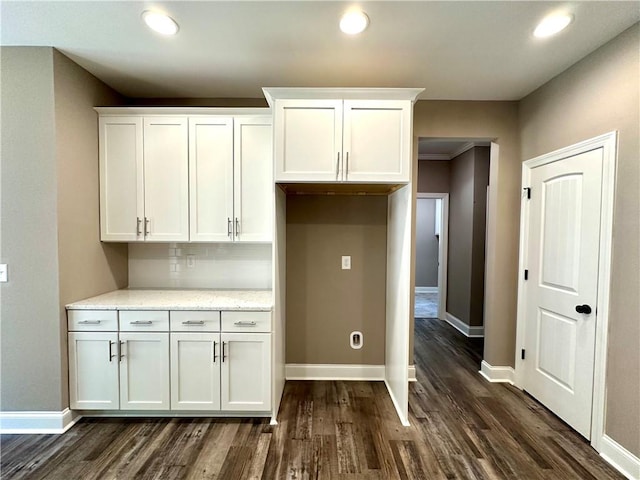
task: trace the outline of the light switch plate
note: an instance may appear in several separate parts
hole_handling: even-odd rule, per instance
[[[0,282],[8,282],[8,265],[6,264],[0,264]]]
[[[350,270],[351,268],[351,256],[342,256],[342,269],[345,270]]]

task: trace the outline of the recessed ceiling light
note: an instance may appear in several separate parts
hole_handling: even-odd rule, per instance
[[[347,34],[353,35],[358,34],[364,31],[367,27],[369,23],[369,18],[364,12],[360,11],[351,11],[342,16],[340,23],[340,27],[341,31]]]
[[[157,32],[163,35],[175,35],[178,31],[178,25],[172,18],[165,14],[158,12],[147,10],[142,13],[142,17],[148,27]]]
[[[569,25],[573,19],[573,16],[569,14],[555,14],[547,17],[540,22],[534,31],[534,36],[542,38],[553,35],[561,31]]]

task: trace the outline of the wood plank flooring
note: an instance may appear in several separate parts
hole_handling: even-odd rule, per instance
[[[602,480],[624,478],[602,460],[586,441],[534,400],[514,387],[488,383],[478,373],[482,347],[481,340],[465,338],[443,321],[418,319],[416,323],[416,358],[418,382],[410,385],[410,427],[401,427],[383,382],[287,382],[277,426],[270,426],[267,419],[222,419],[200,418],[148,419],[84,419],[63,435],[2,435],[0,475],[2,479],[217,479],[224,480],[247,479],[507,479],[544,480],[557,479]]]

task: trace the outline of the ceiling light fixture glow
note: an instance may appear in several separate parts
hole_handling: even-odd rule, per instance
[[[540,22],[534,31],[534,36],[542,38],[551,36],[561,31],[569,25],[573,21],[573,16],[568,14],[560,14],[558,15],[552,15],[547,17]]]
[[[147,26],[153,30],[163,35],[175,35],[178,31],[179,28],[177,23],[172,18],[165,14],[158,12],[147,10],[142,13],[142,17]]]
[[[358,34],[364,31],[368,27],[369,23],[369,18],[364,12],[360,11],[351,11],[342,16],[340,23],[340,27],[341,31],[347,34],[352,35]]]

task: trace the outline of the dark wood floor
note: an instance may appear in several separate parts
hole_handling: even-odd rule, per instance
[[[271,427],[266,419],[233,420],[215,419],[84,419],[63,435],[4,435],[1,440],[1,479],[219,479],[223,480],[246,479],[512,479],[539,480],[560,479],[599,480],[623,478],[603,461],[585,441],[534,400],[513,387],[485,382],[478,373],[482,341],[466,339],[446,324],[436,320],[416,320],[416,358],[418,381],[410,386],[410,427],[401,427],[383,382],[287,382],[278,425]]]

